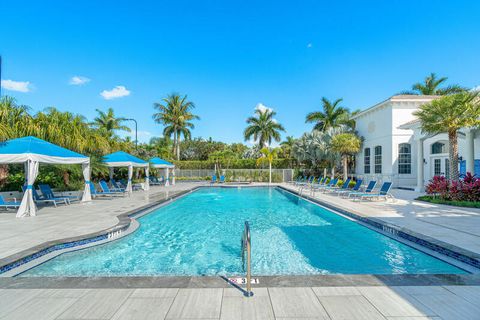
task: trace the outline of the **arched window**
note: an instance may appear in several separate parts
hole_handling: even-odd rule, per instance
[[[447,144],[443,142],[436,142],[431,145],[431,154],[435,154],[448,153],[447,146]]]
[[[407,143],[403,143],[398,145],[398,173],[401,174],[411,174],[411,145]]]
[[[379,174],[383,173],[382,172],[382,147],[380,146],[376,146],[374,149],[375,154],[374,155],[374,173]]]
[[[365,148],[364,151],[364,173],[366,174],[370,174],[370,148]]]

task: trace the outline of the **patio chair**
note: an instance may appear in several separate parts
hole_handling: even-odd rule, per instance
[[[47,204],[50,203],[57,207],[57,203],[65,203],[63,204],[67,205],[71,202],[66,198],[58,197],[52,198],[48,198],[45,196],[40,196],[37,192],[35,188],[32,188],[33,200],[37,203],[43,203]],[[22,186],[22,189],[25,194],[26,188],[26,186]]]
[[[298,185],[306,182],[308,178],[307,176],[303,176],[300,178],[296,180],[298,181],[293,182],[293,185],[296,186]]]
[[[14,201],[7,201],[2,197],[4,196],[0,195],[0,207],[8,210],[10,208],[17,208],[20,206],[21,202],[17,201],[14,197],[13,200]]]
[[[158,179],[157,177],[153,176],[149,176],[150,185],[162,185],[162,184]]]
[[[371,180],[364,191],[357,191],[349,192],[347,196],[348,197],[355,197],[359,195],[367,193],[371,193],[375,187],[377,182],[375,180]]]
[[[111,179],[110,182],[112,186],[109,191],[114,192],[123,192],[125,191],[125,187],[124,187],[119,183],[113,179]],[[104,189],[103,191],[105,191]]]
[[[125,194],[125,189],[110,189],[108,185],[105,180],[100,180],[99,183],[101,189],[103,193],[110,194]]]
[[[91,196],[94,198],[98,196],[114,197],[116,196],[123,195],[119,193],[109,192],[97,191],[97,190],[93,182],[90,181],[89,183],[90,187]]]
[[[310,186],[313,182],[315,179],[315,178],[313,175],[309,177],[306,181],[302,181],[298,183],[297,184],[298,187],[301,188],[305,186]]]
[[[50,186],[51,185],[43,184],[38,184],[39,188],[42,193],[42,195],[48,199],[59,198],[64,198],[68,199],[69,202],[75,201],[79,201],[81,197],[77,196],[66,196],[62,195],[60,196],[56,196]]]
[[[212,175],[212,177],[210,183],[212,184],[216,183],[217,179],[216,175]]]
[[[384,182],[379,191],[375,192],[367,193],[359,195],[360,200],[368,199],[372,199],[373,198],[378,199],[382,198],[386,200],[389,198],[395,198],[389,192],[392,186],[392,182]]]
[[[219,183],[225,183],[225,176],[223,175],[221,175],[219,181]]]
[[[338,178],[334,178],[336,179],[332,179],[327,183],[322,185],[316,186],[312,186],[312,190],[311,191],[312,195],[317,191],[323,191],[323,189],[328,188],[330,188],[336,186],[338,182]]]
[[[362,185],[363,180],[362,179],[358,179],[352,189],[347,188],[346,190],[335,190],[334,192],[338,195],[342,195],[347,194],[353,192],[359,191]]]
[[[347,178],[340,187],[336,186],[336,185],[332,187],[328,187],[324,188],[324,191],[327,192],[333,192],[341,190],[347,190],[349,186],[351,179],[352,178]]]

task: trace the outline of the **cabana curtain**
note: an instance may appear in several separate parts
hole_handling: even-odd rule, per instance
[[[150,163],[153,168],[157,168],[159,169],[163,168],[165,171],[165,177],[166,181],[165,182],[165,186],[167,186],[170,184],[169,179],[169,169],[172,169],[172,173],[173,177],[172,184],[173,186],[175,183],[175,165],[167,161],[157,157],[154,157],[149,160]]]
[[[91,195],[90,185],[91,173],[90,163],[86,164],[82,164],[82,169],[85,182],[85,186],[83,195],[81,201],[84,202],[90,201],[92,200]]]
[[[26,170],[25,174],[26,178],[26,189],[19,208],[17,212],[16,217],[32,216],[36,216],[36,206],[33,197],[33,186],[38,175],[39,169],[39,162],[30,160],[28,160],[26,164]]]

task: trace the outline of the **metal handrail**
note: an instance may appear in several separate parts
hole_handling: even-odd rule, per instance
[[[242,237],[242,253],[241,251],[242,259],[242,267],[245,272],[245,262],[246,264],[246,290],[245,295],[248,297],[253,296],[253,293],[251,289],[251,237],[249,223],[248,221],[245,221],[244,227],[244,231]],[[246,254],[246,259],[245,257]]]

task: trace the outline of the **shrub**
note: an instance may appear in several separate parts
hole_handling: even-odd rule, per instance
[[[463,180],[455,181],[451,181],[445,178],[446,177],[436,176],[427,184],[426,189],[426,193],[435,197],[439,198],[443,200],[458,201],[463,201],[476,202],[480,201],[480,180],[468,172]]]

